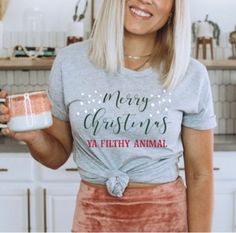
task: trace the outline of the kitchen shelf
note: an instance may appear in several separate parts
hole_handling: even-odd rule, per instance
[[[54,59],[55,58],[38,58],[34,59],[28,58],[7,58],[5,59],[0,59],[0,70],[27,70],[25,71],[32,70],[50,70],[52,66]]]
[[[4,58],[0,59],[0,70],[50,70],[52,66],[54,59],[55,58],[38,58],[34,59],[26,58],[13,58],[3,59]],[[206,66],[208,70],[236,70],[236,60],[198,60]]]

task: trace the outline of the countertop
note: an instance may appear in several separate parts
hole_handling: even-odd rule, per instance
[[[15,140],[1,136],[0,137],[0,153],[21,153],[28,152],[28,150],[27,146],[23,143],[20,142],[20,143]],[[217,151],[236,151],[236,135],[215,135],[214,140],[215,141],[214,146],[214,150]]]
[[[232,60],[234,59],[230,60],[198,60],[201,62],[206,66],[208,70],[236,70],[236,60]]]
[[[215,135],[214,138],[214,150],[217,151],[236,151],[236,135]]]
[[[0,58],[0,70],[49,70],[51,69],[54,59],[55,58],[38,58],[34,59],[28,58]],[[236,60],[198,60],[201,62],[206,66],[208,70],[236,70]]]
[[[50,70],[52,66],[54,59],[55,58],[37,58],[33,59],[29,58],[5,58],[7,59],[1,58],[0,61],[0,70],[27,70],[25,71],[32,70]]]

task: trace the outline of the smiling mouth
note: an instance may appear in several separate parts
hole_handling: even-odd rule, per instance
[[[136,8],[136,7],[131,6],[129,7],[131,12],[135,15],[140,16],[138,17],[149,18],[153,16],[151,13],[150,13],[146,11],[141,10],[140,8]]]

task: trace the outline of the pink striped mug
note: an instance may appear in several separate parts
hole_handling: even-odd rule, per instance
[[[5,98],[0,98],[0,103],[4,103],[8,106],[10,115],[10,121],[6,124],[0,124],[0,128],[8,128],[14,132],[21,132],[34,130],[46,128],[50,127],[52,124],[52,120],[51,107],[47,92],[45,91],[38,91],[36,92],[31,92],[13,95],[9,95]]]

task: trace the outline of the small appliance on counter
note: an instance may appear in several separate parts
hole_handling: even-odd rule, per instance
[[[14,47],[12,56],[15,57],[28,57],[32,58],[41,57],[54,57],[56,56],[56,52],[55,48],[47,47],[27,47],[20,45],[18,45]]]

